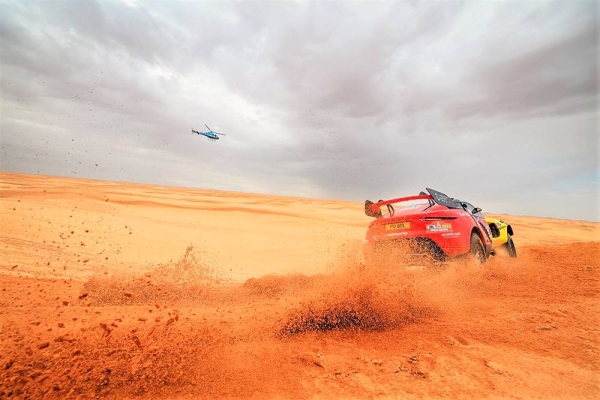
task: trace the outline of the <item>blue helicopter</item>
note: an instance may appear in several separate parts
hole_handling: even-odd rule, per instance
[[[197,133],[195,134],[206,136],[209,140],[213,141],[215,140],[219,140],[219,137],[216,135],[221,135],[226,136],[225,134],[221,133],[215,132],[205,124],[208,130],[207,132],[203,132],[197,131],[192,128],[192,133]]]

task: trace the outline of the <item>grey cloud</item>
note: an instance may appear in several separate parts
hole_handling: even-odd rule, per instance
[[[47,22],[56,26],[66,33],[67,40],[82,40],[94,47],[99,46],[105,48],[100,50],[123,51],[136,58],[141,59],[149,63],[160,62],[167,62],[173,58],[176,42],[171,35],[172,28],[163,24],[144,8],[134,9],[122,3],[114,2],[80,1],[82,2],[58,2],[49,9],[44,6],[44,14]]]
[[[526,53],[495,64],[482,66],[479,71],[464,82],[465,86],[479,88],[473,100],[448,107],[448,115],[455,118],[474,115],[491,116],[504,113],[515,115],[531,115],[558,114],[576,110],[588,110],[595,105],[597,93],[597,26],[588,25],[571,36],[564,38],[559,42],[538,49],[530,50]]]

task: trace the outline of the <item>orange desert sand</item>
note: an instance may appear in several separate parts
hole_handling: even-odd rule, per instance
[[[0,202],[0,398],[220,398],[289,399],[390,398],[599,398],[600,223],[504,215],[500,216],[513,225],[519,258],[513,260],[500,254],[481,267],[467,260],[452,262],[443,268],[412,269],[360,267],[357,254],[370,219],[364,215],[363,203],[156,186],[8,173],[2,172]]]

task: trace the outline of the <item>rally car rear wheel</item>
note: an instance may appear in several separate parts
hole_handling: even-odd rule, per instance
[[[503,245],[507,250],[511,258],[516,258],[517,256],[516,248],[513,240],[511,235],[509,233],[507,242]]]
[[[483,244],[480,237],[476,233],[472,233],[471,238],[470,246],[471,250],[471,253],[479,263],[484,263],[486,260],[486,256]]]

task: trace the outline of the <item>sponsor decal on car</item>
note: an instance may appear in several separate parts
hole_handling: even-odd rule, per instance
[[[410,227],[410,222],[401,222],[399,223],[387,224],[385,227],[387,231],[392,230],[396,230],[409,229]]]
[[[443,232],[447,232],[452,231],[452,224],[450,223],[445,223],[437,222],[437,223],[429,225],[427,225],[427,231],[433,233]]]
[[[447,233],[442,233],[441,236],[444,237],[459,237],[461,234],[461,232],[449,232]]]

